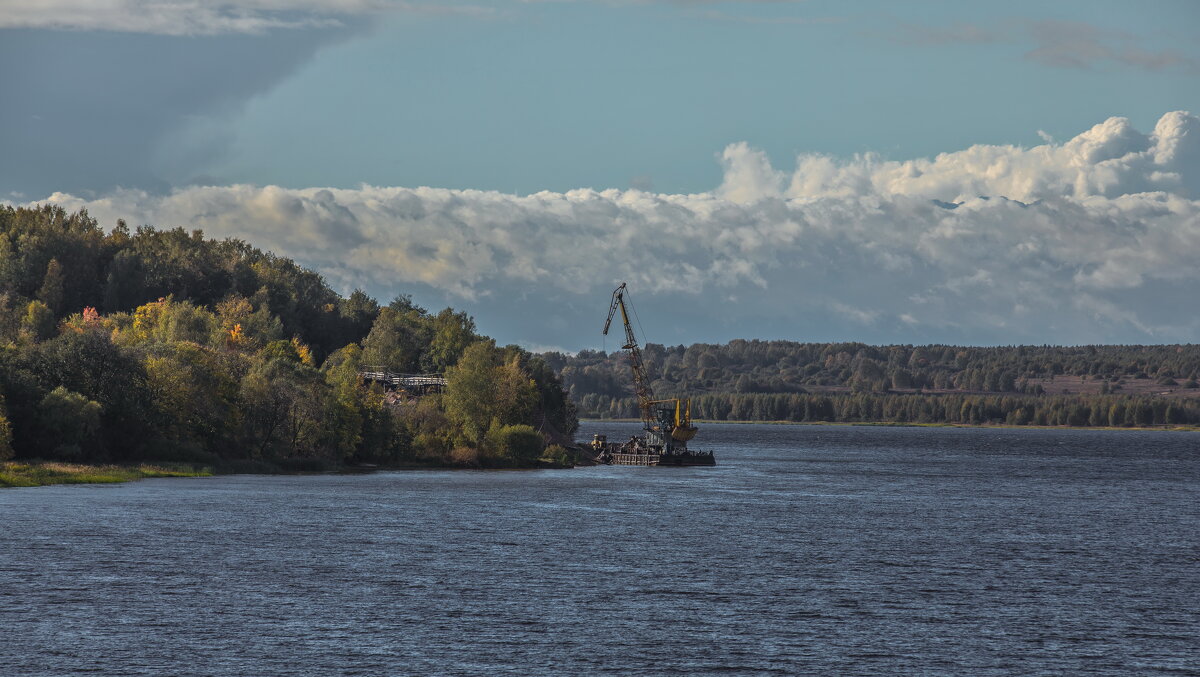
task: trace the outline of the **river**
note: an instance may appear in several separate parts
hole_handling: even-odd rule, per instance
[[[1200,435],[1194,433],[705,424],[693,446],[715,449],[719,465],[712,468],[604,467],[533,471],[406,471],[358,475],[250,476],[149,480],[126,484],[0,490],[0,671],[5,674],[202,675],[565,675],[1196,674],[1200,665]],[[581,439],[601,431],[616,439],[634,433],[632,423],[584,423]]]

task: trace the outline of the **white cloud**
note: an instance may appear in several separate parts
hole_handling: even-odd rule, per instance
[[[763,153],[738,143],[724,151],[725,180],[713,194],[669,195],[630,190],[547,192],[524,196],[485,191],[387,187],[285,189],[244,185],[184,188],[162,197],[128,190],[91,200],[58,193],[47,199],[72,209],[85,207],[106,225],[116,220],[203,229],[209,236],[236,236],[318,268],[338,286],[423,284],[466,300],[491,298],[502,304],[513,294],[604,295],[612,282],[624,280],[645,296],[703,300],[710,291],[740,299],[720,312],[726,318],[769,317],[788,319],[798,327],[822,317],[854,327],[913,332],[933,341],[949,332],[1001,341],[1200,340],[1200,326],[1190,308],[1200,277],[1200,119],[1181,112],[1166,114],[1151,134],[1141,134],[1121,118],[1110,119],[1066,142],[1029,148],[981,145],[929,159],[895,162],[868,155],[842,160],[805,154],[790,175],[773,169]]]
[[[1112,117],[1062,144],[1047,143],[1033,148],[981,145],[929,159],[889,162],[869,153],[846,161],[815,155],[801,155],[786,191],[773,193],[765,177],[771,168],[752,163],[753,151],[738,145],[726,150],[726,184],[740,188],[727,195],[736,200],[743,192],[752,199],[768,193],[787,198],[845,197],[853,195],[908,196],[955,201],[981,196],[1002,196],[1027,202],[1056,197],[1116,196],[1151,191],[1164,191],[1187,197],[1200,197],[1200,118],[1179,110],[1163,116],[1149,136],[1136,131],[1126,118]],[[759,186],[757,192],[743,186]]]
[[[209,35],[229,33],[260,33],[274,29],[286,29],[340,25],[340,19],[350,16],[393,11],[428,14],[461,13],[477,14],[489,12],[486,8],[466,5],[409,2],[402,0],[218,0],[211,2],[192,0],[39,0],[35,3],[24,0],[0,0],[0,28],[36,28],[108,31],[173,35]]]

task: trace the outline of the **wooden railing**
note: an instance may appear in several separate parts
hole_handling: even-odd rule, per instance
[[[411,392],[441,392],[447,383],[443,374],[418,374],[393,372],[382,366],[365,366],[360,369],[359,377],[365,380],[374,381],[395,388],[401,388]]]

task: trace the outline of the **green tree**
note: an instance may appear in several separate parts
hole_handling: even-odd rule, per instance
[[[144,372],[137,351],[114,344],[107,331],[68,331],[38,345],[30,355],[30,368],[42,382],[50,386],[63,386],[99,403],[104,411],[103,448],[96,448],[97,453],[109,452],[126,458],[135,457],[145,443],[154,437],[153,422],[149,420],[146,413],[153,410],[152,398],[146,388]]]
[[[446,308],[432,318],[432,338],[426,356],[429,369],[436,372],[442,372],[447,368],[455,364],[469,345],[478,340],[474,321],[466,312],[455,312],[450,308]]]
[[[368,365],[379,365],[394,371],[413,372],[419,368],[424,347],[428,345],[424,316],[416,309],[400,309],[391,306],[381,309],[370,332],[363,341],[363,364]]]
[[[330,355],[322,367],[324,378],[332,392],[327,405],[325,428],[329,438],[328,445],[345,459],[368,463],[392,463],[408,457],[412,454],[412,434],[388,406],[384,391],[378,385],[366,386],[359,379],[358,373],[362,350],[357,344],[350,344]],[[412,423],[412,411],[407,411],[405,420]]]
[[[276,340],[267,344],[258,354],[259,358],[265,361],[278,360],[282,360],[289,363],[300,364],[302,360],[294,342],[286,340]]]
[[[4,461],[12,458],[14,454],[12,446],[12,440],[11,427],[8,420],[4,397],[0,394],[0,461]]]
[[[520,354],[514,354],[507,361],[501,362],[502,353],[494,347],[490,341],[480,341],[469,346],[456,365],[446,371],[447,387],[443,400],[447,417],[462,429],[467,439],[474,444],[480,444],[491,425],[505,426],[529,422],[538,403],[537,385],[520,363]]]
[[[50,449],[52,454],[61,458],[77,459],[86,456],[86,452],[98,446],[98,433],[100,429],[102,408],[100,404],[79,393],[70,391],[59,385],[42,399],[39,409],[39,416],[45,448]]]
[[[284,360],[276,359],[256,364],[241,381],[239,396],[246,409],[244,419],[244,435],[251,448],[252,456],[258,458],[270,458],[278,455],[288,436],[289,421],[298,392],[287,378],[289,367]]]
[[[560,466],[565,467],[573,467],[575,464],[575,458],[573,454],[561,445],[555,444],[546,447],[543,452],[540,460]]]
[[[361,355],[361,348],[355,344],[351,344],[330,355],[322,366],[325,381],[333,391],[332,409],[329,413],[331,439],[342,457],[350,458],[358,451],[363,441],[364,426],[366,417],[363,387],[358,376],[358,368]]]
[[[527,422],[531,420],[538,398],[536,383],[522,367],[518,355],[514,355],[506,362],[494,368],[492,397],[494,404],[492,415],[503,425],[507,425]]]
[[[242,360],[194,343],[178,342],[174,344],[155,346],[143,362],[147,387],[157,418],[158,431],[165,441],[177,446],[212,452],[225,451],[236,446],[236,432],[239,426],[242,403],[238,396],[238,383],[235,371],[244,365]]]
[[[897,389],[908,389],[913,387],[913,375],[909,370],[902,368],[896,368],[891,375],[891,387]]]
[[[521,464],[527,464],[538,460],[546,446],[544,439],[532,426],[520,424],[516,425],[501,425],[494,421],[486,434],[486,448],[493,457],[506,461]]]
[[[346,324],[345,331],[340,342],[344,344],[359,341],[368,334],[380,310],[379,304],[375,300],[359,289],[355,289],[350,296],[338,303],[338,313]]]
[[[16,290],[20,283],[21,260],[3,228],[0,228],[0,289]],[[0,215],[1,220],[4,215]]]
[[[21,322],[21,328],[30,334],[34,341],[42,341],[53,335],[55,324],[54,313],[46,304],[39,300],[35,300],[28,303]]]
[[[248,349],[252,350],[273,341],[280,340],[283,335],[283,327],[279,319],[270,313],[269,307],[265,300],[260,300],[257,308],[248,298],[236,295],[225,298],[215,305],[215,332],[211,339],[212,346]]]
[[[455,366],[446,371],[447,386],[443,401],[448,418],[461,428],[468,440],[477,445],[482,441],[497,411],[496,383],[497,352],[490,341],[481,341],[468,346]]]
[[[41,301],[57,316],[63,310],[65,278],[62,268],[57,259],[52,258],[48,263],[42,284],[37,293],[37,298]]]
[[[144,271],[140,257],[132,249],[122,249],[115,254],[109,265],[105,278],[103,307],[108,313],[131,309],[139,301],[144,287]]]
[[[217,320],[211,311],[188,302],[179,302],[168,296],[167,298],[137,307],[134,311],[128,332],[122,332],[122,340],[128,345],[148,342],[165,344],[180,341],[186,341],[201,344],[208,344],[217,330]]]
[[[734,386],[734,391],[738,393],[746,393],[750,392],[754,389],[754,385],[748,375],[742,374],[737,380]]]

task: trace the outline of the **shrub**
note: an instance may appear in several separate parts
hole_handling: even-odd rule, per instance
[[[479,465],[479,450],[471,447],[464,446],[460,446],[454,448],[449,454],[450,462],[454,464],[475,467]]]
[[[564,467],[573,467],[575,463],[573,454],[565,448],[559,445],[555,444],[547,447],[542,454],[541,461]]]
[[[489,430],[486,437],[487,447],[493,456],[500,459],[519,462],[530,462],[538,459],[545,447],[545,442],[542,436],[531,426],[523,424],[503,426],[494,423]]]

